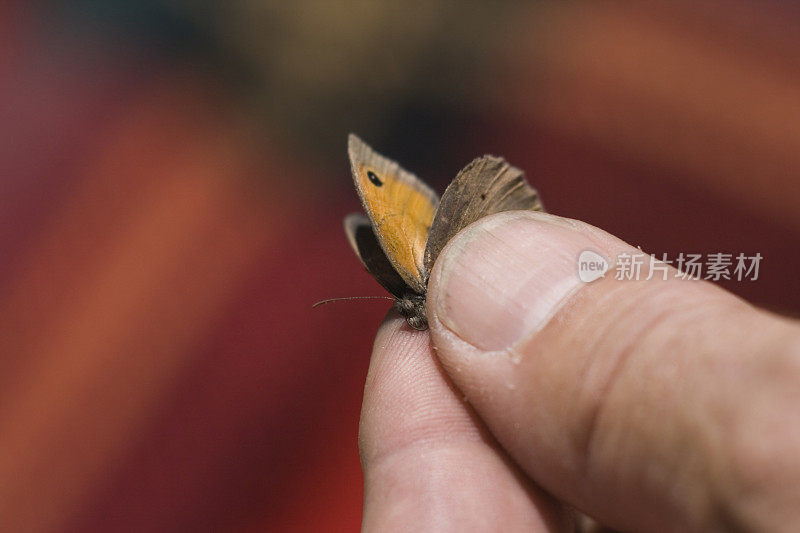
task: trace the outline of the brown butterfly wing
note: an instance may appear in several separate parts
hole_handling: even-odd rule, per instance
[[[430,272],[439,254],[449,240],[465,227],[481,218],[499,212],[515,210],[544,210],[537,192],[527,183],[521,170],[508,164],[503,158],[487,155],[474,160],[465,167],[450,184],[442,197],[430,230],[425,251],[424,263],[426,272]]]
[[[364,214],[354,213],[347,216],[344,220],[344,229],[351,246],[368,272],[391,294],[398,299],[408,292],[408,287],[404,280],[397,272],[386,256],[375,235],[370,221]]]
[[[351,134],[348,141],[348,148],[355,185],[367,215],[372,223],[374,233],[387,258],[408,287],[418,294],[424,293],[426,273],[424,266],[424,255],[429,231],[438,202],[438,196],[416,176],[400,167],[397,163],[378,154],[356,136]]]

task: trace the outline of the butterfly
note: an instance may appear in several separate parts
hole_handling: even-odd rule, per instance
[[[498,212],[514,210],[544,210],[537,192],[526,182],[522,171],[508,164],[503,158],[487,155],[474,160],[461,170],[445,191],[440,201],[435,192],[415,175],[401,168],[399,164],[377,153],[354,134],[349,134],[348,149],[353,180],[366,214],[354,213],[344,217],[344,228],[349,242],[365,268],[394,298],[396,307],[412,328],[419,330],[427,329],[425,306],[428,278],[438,255],[450,239],[462,229],[481,218]]]

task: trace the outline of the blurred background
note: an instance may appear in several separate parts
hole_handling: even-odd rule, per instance
[[[762,253],[759,280],[721,283],[757,305],[797,317],[800,312],[800,12],[794,3],[773,1],[520,2],[464,3],[445,1],[394,2],[117,0],[27,1],[0,2],[0,531],[354,531],[360,524],[362,489],[356,437],[362,388],[374,333],[390,303],[382,300],[338,303],[311,310],[311,303],[327,297],[384,294],[351,253],[340,226],[343,215],[360,209],[349,173],[345,137],[350,130],[442,191],[458,170],[478,154],[495,153],[524,169],[551,212],[595,224],[654,254]]]

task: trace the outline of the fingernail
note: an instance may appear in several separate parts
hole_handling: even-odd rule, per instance
[[[578,276],[578,258],[584,250],[598,248],[596,239],[578,230],[576,224],[569,220],[537,213],[513,212],[488,217],[459,234],[442,252],[431,280],[435,287],[435,311],[440,322],[463,340],[482,350],[489,351],[506,349],[545,325],[567,297],[583,284]]]

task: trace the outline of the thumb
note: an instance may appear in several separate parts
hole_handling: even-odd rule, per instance
[[[794,323],[759,310],[708,282],[680,280],[673,268],[664,281],[660,271],[646,281],[648,265],[643,265],[640,281],[615,279],[613,265],[605,277],[586,284],[577,275],[579,254],[589,249],[613,262],[621,254],[641,254],[639,250],[588,224],[539,213],[511,212],[488,217],[466,229],[444,248],[429,281],[428,310],[432,341],[447,372],[515,461],[542,487],[610,527],[627,530],[783,529],[800,524],[800,389],[800,328]]]

